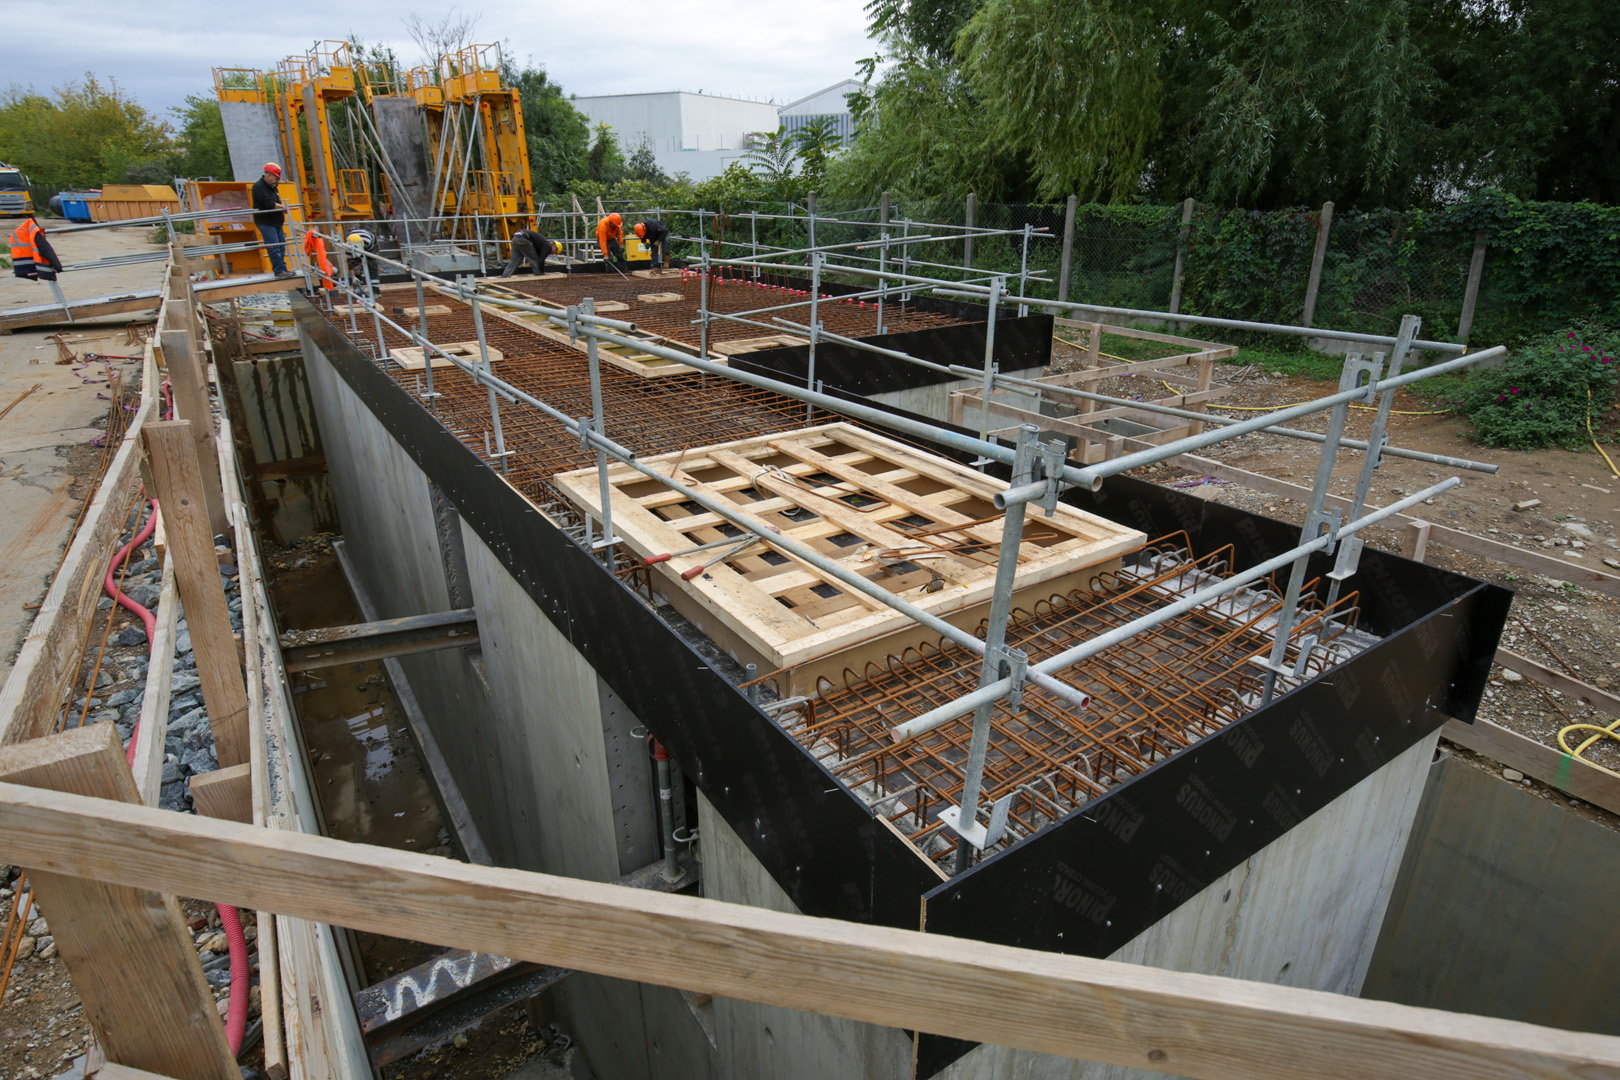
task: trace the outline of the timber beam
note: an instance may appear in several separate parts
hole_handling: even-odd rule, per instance
[[[417,653],[476,645],[479,639],[476,610],[467,608],[429,614],[308,631],[288,631],[281,640],[285,668],[289,673]]]

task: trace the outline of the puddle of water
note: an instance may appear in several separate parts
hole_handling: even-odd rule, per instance
[[[340,839],[398,849],[461,857],[444,839],[451,835],[433,788],[409,734],[404,716],[380,660],[319,669],[293,676],[295,705],[312,764],[315,789],[324,813],[328,834]],[[276,571],[270,586],[282,630],[309,630],[363,621],[334,555],[327,550],[295,568]],[[367,985],[429,960],[441,948],[356,932]]]

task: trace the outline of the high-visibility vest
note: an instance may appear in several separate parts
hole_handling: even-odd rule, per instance
[[[322,273],[322,286],[328,290],[336,288],[333,268],[328,258],[324,239],[312,229],[305,232],[303,247],[306,257],[316,262]]]
[[[10,256],[14,264],[25,260],[43,264],[47,261],[38,248],[37,237],[43,231],[33,218],[25,219],[10,235]]]

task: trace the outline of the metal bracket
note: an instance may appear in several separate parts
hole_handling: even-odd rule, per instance
[[[1335,568],[1327,575],[1331,580],[1342,581],[1352,576],[1357,572],[1360,556],[1364,547],[1364,541],[1358,534],[1346,539],[1339,548]]]
[[[1325,534],[1331,537],[1336,535],[1342,524],[1342,511],[1335,507],[1308,512],[1302,534],[1309,540]],[[1331,540],[1323,552],[1327,554],[1334,554],[1338,542]]]
[[[1026,680],[1028,668],[1028,658],[1025,652],[1002,644],[994,653],[995,664],[999,677],[1008,678],[1011,682],[1007,697],[1010,708],[1015,712],[1022,709],[1022,693]]]
[[[1053,517],[1063,485],[1061,479],[1062,471],[1066,461],[1068,448],[1063,441],[1051,440],[1037,444],[1038,461],[1037,468],[1044,476],[1048,484],[1047,493],[1038,502],[1047,518]]]
[[[1377,396],[1374,388],[1381,377],[1384,369],[1384,354],[1376,353],[1369,359],[1357,353],[1346,354],[1341,386],[1359,387],[1363,391],[1360,400],[1365,403],[1375,403]],[[1368,380],[1365,386],[1361,386],[1359,377],[1361,373],[1367,374]]]
[[[1006,832],[1012,797],[1010,793],[992,804],[989,824],[985,825],[975,821],[964,824],[961,820],[961,806],[950,806],[940,812],[939,820],[977,850],[982,851],[1002,839]]]
[[[566,308],[567,326],[567,331],[571,344],[576,343],[578,338],[578,321],[579,309],[577,305],[571,305]]]

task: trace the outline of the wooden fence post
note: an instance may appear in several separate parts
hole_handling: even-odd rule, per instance
[[[975,227],[976,215],[976,195],[970,191],[965,198],[965,216],[964,223],[967,230],[971,230]],[[974,237],[970,231],[964,234],[964,270],[972,271],[974,262]]]
[[[1077,196],[1072,195],[1067,198],[1064,227],[1060,268],[1060,279],[1058,285],[1057,298],[1061,303],[1067,300],[1069,290],[1077,204]]]
[[[1334,209],[1334,203],[1329,201],[1324,203],[1320,213],[1318,233],[1310,267],[1305,301],[1301,325],[1310,327],[1313,323]]]
[[[1487,252],[1486,234],[1483,230],[1476,233],[1464,298],[1457,331],[1457,339],[1460,344],[1467,345],[1470,336]]]
[[[203,494],[204,485],[188,420],[148,424],[143,433],[156,494],[167,529],[169,546],[192,641],[204,702],[215,742],[216,757],[222,767],[246,763],[248,719],[245,683],[231,628]]]
[[[1187,246],[1190,234],[1190,227],[1196,204],[1195,200],[1190,197],[1184,200],[1173,274],[1172,290],[1168,308],[1169,313],[1179,313],[1181,298]]]
[[[239,1074],[182,912],[173,896],[30,868],[27,872],[84,1007],[84,1015],[109,1061],[169,1077],[238,1080]],[[96,724],[9,747],[0,762],[0,780],[73,794],[139,804],[139,798],[114,724]]]

